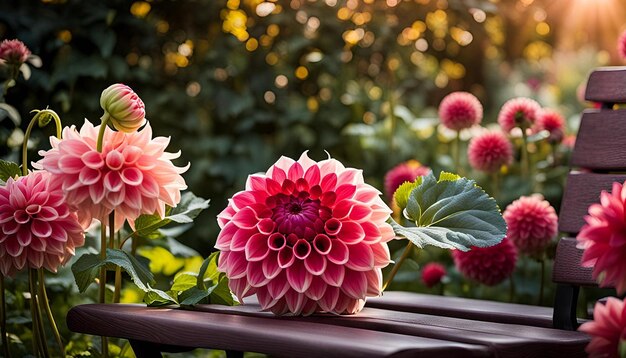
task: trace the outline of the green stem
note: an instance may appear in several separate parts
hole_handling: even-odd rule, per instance
[[[109,247],[112,249],[116,248],[115,231],[115,210],[113,210],[109,216]],[[115,272],[115,285],[113,299],[113,303],[119,303],[120,298],[121,282],[121,268],[117,265]],[[118,236],[117,244],[119,245],[119,238]]]
[[[2,336],[3,351],[5,357],[10,358],[11,356],[9,346],[9,342],[7,333],[6,322],[6,308],[4,276],[0,274],[0,333]]]
[[[61,357],[65,355],[65,348],[60,335],[59,331],[52,313],[47,294],[45,286],[44,272],[42,268],[38,268],[39,289],[42,300],[40,303],[45,311],[47,318],[50,323],[57,345],[58,344],[61,353]]]
[[[102,120],[97,139],[97,150],[98,152],[102,152],[103,142],[103,140],[108,121],[109,121],[109,116],[106,112],[102,117],[101,120]]]
[[[453,162],[454,172],[455,172],[460,175],[463,175],[463,170],[460,166],[461,141],[460,136],[460,131],[457,131],[456,134],[455,138],[453,140]]]
[[[38,344],[40,351],[45,358],[50,356],[45,335],[45,331],[43,325],[43,318],[39,307],[39,303],[37,291],[37,270],[30,268],[29,271],[29,285],[31,297],[31,311],[33,322],[33,331],[37,331],[37,336]]]
[[[545,259],[541,257],[540,261],[540,265],[541,267],[540,271],[541,275],[540,280],[540,288],[539,292],[538,305],[541,305],[543,300],[544,293],[545,277]]]
[[[28,141],[30,137],[34,124],[38,121],[37,115],[35,115],[30,121],[25,133],[22,148],[22,173],[25,177],[28,173],[28,162],[27,157]]]
[[[100,268],[99,289],[99,303],[105,303],[106,278],[106,268],[104,265]],[[104,262],[106,259],[107,239],[106,230],[106,226],[103,220],[101,223],[101,232],[100,259]]]
[[[529,165],[529,157],[528,146],[527,144],[528,140],[526,132],[526,128],[522,127],[522,145],[523,147],[521,153],[521,173],[523,178],[526,179],[529,177],[530,166]]]
[[[397,263],[394,266],[387,280],[383,285],[382,291],[384,291],[393,279],[397,273],[401,265],[404,261],[409,255],[411,251],[413,246],[413,242],[409,242],[401,255],[401,256]]]

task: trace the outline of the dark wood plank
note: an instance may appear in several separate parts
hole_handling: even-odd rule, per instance
[[[584,218],[587,215],[589,206],[594,203],[599,203],[601,190],[610,190],[613,182],[618,182],[623,183],[626,179],[626,174],[606,174],[575,172],[571,172],[568,176],[566,185],[561,204],[559,216],[559,230],[566,233],[577,234],[585,223]]]
[[[478,357],[493,356],[493,352],[488,347],[427,338],[310,322],[293,321],[268,317],[248,317],[239,315],[192,311],[166,308],[147,308],[142,305],[114,304],[88,304],[74,307],[68,312],[67,319],[68,327],[75,332],[123,338],[160,344],[264,353],[279,357],[407,357],[423,355],[433,357]]]
[[[626,86],[624,85],[626,82],[626,67],[607,67],[603,68],[599,68],[590,74],[586,88],[585,99],[589,101],[615,103],[626,103]]]
[[[571,166],[595,170],[608,171],[622,171],[626,170],[626,110],[586,110],[582,117],[579,130],[571,159]],[[626,89],[626,85],[622,88]]]
[[[553,269],[553,280],[555,283],[570,284],[581,286],[597,286],[596,282],[592,277],[592,268],[581,267],[581,261],[583,250],[576,248],[577,243],[575,238],[568,237],[564,237],[558,243],[556,255],[557,259],[555,261]]]
[[[309,322],[358,328],[452,341],[489,346],[500,356],[516,358],[544,356],[559,357],[585,357],[584,348],[590,338],[585,334],[545,328],[520,325],[487,322],[382,309],[367,307],[356,316],[330,316],[292,317],[276,318],[283,320]],[[260,317],[271,317],[272,313],[262,312],[258,304],[247,304],[240,306],[232,307],[216,305],[199,305],[195,309],[210,312],[222,312],[230,314]],[[430,296],[431,301],[437,301],[441,297]]]
[[[437,296],[408,292],[391,291],[384,293],[382,297],[368,298],[366,306],[399,311],[460,318],[502,323],[534,326],[548,328],[552,328],[552,308],[546,307],[506,303],[502,302],[443,296]]]

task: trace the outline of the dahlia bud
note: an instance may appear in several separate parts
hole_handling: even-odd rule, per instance
[[[30,50],[28,49],[22,41],[16,39],[12,40],[5,40],[0,43],[0,62],[3,62],[9,65],[13,65],[18,67],[28,60],[28,58],[31,54]]]
[[[131,88],[123,84],[113,84],[104,90],[101,95],[100,104],[105,112],[101,118],[103,122],[108,120],[116,130],[128,133],[134,132],[145,124],[145,107],[143,102]]]

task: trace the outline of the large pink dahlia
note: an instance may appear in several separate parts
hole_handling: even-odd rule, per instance
[[[619,294],[626,292],[626,269],[623,263],[626,256],[626,218],[625,214],[626,194],[626,187],[619,183],[613,183],[611,194],[603,190],[600,197],[600,203],[593,204],[588,208],[589,215],[585,217],[586,223],[578,234],[577,238],[580,248],[584,249],[582,260],[582,265],[586,267],[593,267],[593,279],[599,279],[602,286],[615,286]]]
[[[506,238],[497,245],[483,248],[473,247],[469,251],[465,252],[458,250],[452,250],[452,254],[456,267],[464,276],[489,286],[497,285],[509,277],[514,271],[517,260],[517,252],[515,246]]]
[[[591,335],[591,340],[585,349],[591,358],[616,358],[620,356],[620,345],[626,344],[623,340],[626,340],[626,305],[623,301],[613,297],[609,297],[604,305],[600,302],[596,303],[593,313],[594,319],[593,321],[586,322],[577,329]]]
[[[408,160],[397,165],[388,171],[385,176],[384,181],[385,194],[391,199],[398,188],[401,185],[405,182],[413,182],[417,177],[427,175],[431,169],[427,166],[425,166],[415,160]]]
[[[538,113],[541,109],[541,106],[535,101],[529,98],[519,97],[508,100],[502,107],[499,113],[497,121],[504,132],[509,133],[514,127],[526,128],[530,128],[534,126]]]
[[[316,312],[355,313],[362,309],[366,296],[379,296],[382,288],[382,269],[391,261],[386,242],[394,238],[394,232],[386,221],[391,212],[379,196],[379,191],[364,182],[360,169],[346,168],[338,161],[330,158],[319,162],[312,161],[304,152],[298,161],[282,157],[263,175],[249,175],[245,190],[235,194],[226,209],[217,216],[221,231],[217,239],[216,248],[221,250],[218,269],[227,273],[230,289],[241,299],[255,293],[263,309],[278,314],[308,315]]]
[[[35,166],[51,172],[51,183],[62,188],[68,202],[78,213],[81,224],[86,227],[94,218],[106,223],[108,215],[115,209],[115,230],[120,229],[126,219],[131,223],[140,215],[157,213],[162,217],[165,213],[165,205],[174,206],[180,201],[181,191],[187,187],[181,175],[189,167],[175,167],[171,161],[181,154],[165,152],[170,139],[165,137],[152,138],[152,131],[149,123],[140,131],[131,133],[115,132],[109,128],[105,130],[102,153],[96,150],[97,137],[100,126],[94,126],[86,120],[79,132],[74,126],[63,129],[63,139],[51,138],[52,149],[39,152],[43,157]]]
[[[531,254],[539,254],[548,246],[550,242],[556,235],[558,231],[558,218],[555,209],[539,194],[535,194],[530,196],[523,196],[509,204],[502,215],[507,224],[507,237],[513,242],[520,252]]]
[[[438,113],[442,124],[448,128],[457,131],[468,128],[482,121],[483,113],[483,108],[481,103],[473,94],[466,92],[454,92],[444,97],[439,106]]]
[[[55,273],[58,266],[65,263],[74,254],[75,248],[84,245],[84,235],[75,213],[70,211],[68,205],[64,202],[62,190],[51,187],[49,173],[42,171],[37,171],[16,179],[9,178],[5,186],[0,186],[0,270],[4,276],[10,277],[23,268],[39,268],[43,267]]]
[[[491,131],[479,135],[471,139],[468,148],[468,161],[472,168],[483,171],[490,172],[498,172],[503,165],[510,165],[513,160],[513,151],[511,143],[505,135],[501,132],[495,131]]]

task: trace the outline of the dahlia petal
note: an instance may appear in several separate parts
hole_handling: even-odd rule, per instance
[[[103,167],[105,163],[102,157],[102,153],[101,153],[94,150],[93,151],[89,151],[85,152],[80,156],[81,160],[86,167],[92,169],[97,170]]]
[[[327,265],[326,270],[322,273],[321,277],[328,285],[337,287],[341,286],[344,280],[345,274],[345,270],[343,266],[334,264],[328,262]]]
[[[240,228],[249,229],[255,228],[259,220],[257,219],[256,214],[253,210],[248,207],[245,207],[239,211],[233,216],[232,221],[236,225]]]
[[[2,225],[2,232],[7,235],[15,234],[19,229],[19,227],[18,223],[12,220],[7,222]]]
[[[267,243],[268,238],[266,235],[259,233],[252,235],[245,245],[245,251],[246,259],[251,262],[260,261],[266,258],[269,253],[269,249]]]
[[[229,249],[232,251],[244,251],[248,241],[251,236],[257,233],[256,229],[239,229],[233,233],[230,243]]]
[[[249,262],[247,266],[246,272],[246,276],[250,285],[254,287],[260,287],[264,286],[268,283],[270,279],[265,276],[262,269],[262,262]]]
[[[103,183],[106,190],[110,192],[117,192],[121,190],[123,188],[124,184],[120,175],[117,171],[111,171],[105,174]]]
[[[245,254],[242,252],[233,252],[231,251],[227,258],[228,261],[226,269],[228,270],[229,277],[235,279],[241,278],[246,275],[247,263],[245,259]]]
[[[288,179],[292,181],[292,182],[296,182],[298,179],[303,178],[304,172],[304,171],[301,165],[297,162],[294,163],[294,164],[289,167],[288,174]]]
[[[270,168],[271,172],[272,173],[267,175],[277,182],[280,183],[284,182],[287,177],[287,176],[284,170],[275,166],[272,168]],[[268,173],[270,172],[268,169]]]
[[[267,285],[267,289],[271,296],[277,300],[283,297],[290,289],[290,285],[286,278],[285,272],[281,272],[276,278],[271,280]]]
[[[269,309],[273,307],[278,301],[278,300],[273,298],[265,287],[258,287],[257,290],[256,295],[258,300],[261,307],[264,311]]]
[[[25,224],[29,222],[30,220],[30,215],[24,210],[19,209],[21,210],[16,210],[13,214],[13,218],[17,224]]]
[[[335,189],[336,197],[336,201],[339,202],[343,200],[350,199],[353,197],[356,192],[356,185],[350,184],[341,184]]]
[[[270,249],[274,251],[278,251],[282,249],[286,246],[286,239],[283,234],[279,233],[272,233],[268,238],[267,245]]]
[[[343,223],[336,218],[334,217],[328,220],[327,220],[325,224],[324,229],[327,235],[332,236],[334,236],[338,234],[341,229]]]
[[[291,158],[285,156],[281,156],[278,160],[270,169],[271,170],[275,170],[279,168],[285,172],[288,171],[291,166],[294,165],[295,161]],[[285,179],[287,177],[283,177],[281,181]],[[270,176],[270,174],[267,175]]]
[[[347,245],[343,241],[335,239],[336,240],[332,240],[332,246],[330,251],[327,256],[328,260],[332,262],[337,265],[343,265],[348,261],[349,257],[349,251]]]
[[[32,236],[30,231],[28,228],[21,226],[18,230],[16,234],[16,238],[17,242],[20,245],[25,247],[29,245],[31,245],[30,244],[32,240]]]
[[[265,181],[267,192],[271,195],[275,195],[281,192],[282,188],[278,181],[276,181],[270,178],[266,178]]]
[[[318,276],[322,274],[326,268],[327,262],[326,258],[322,255],[316,252],[317,251],[312,251],[310,255],[304,260],[304,264],[307,271],[314,275]]]
[[[372,211],[370,207],[357,203],[356,202],[353,206],[351,212],[350,210],[349,218],[354,221],[359,222],[364,222],[370,224],[372,223],[367,221],[371,215]]]
[[[159,195],[159,186],[156,180],[150,176],[148,175],[144,175],[143,181],[139,187],[143,195],[147,197],[158,197]]]
[[[382,236],[378,226],[370,221],[364,221],[359,223],[363,230],[365,235],[363,242],[370,244],[375,244],[381,242]]]
[[[371,246],[367,244],[361,242],[353,245],[348,245],[349,255],[349,260],[345,263],[346,267],[352,270],[357,271],[370,271],[374,269],[375,262],[373,252]]]
[[[46,238],[50,236],[52,232],[52,228],[50,224],[48,222],[36,219],[32,221],[31,226],[31,231],[33,235],[38,236],[44,238]]]
[[[293,248],[293,252],[295,257],[300,260],[303,260],[307,258],[311,252],[311,246],[307,240],[303,239],[299,239],[296,243]]]
[[[311,286],[309,288],[305,293],[305,294],[310,300],[317,301],[321,299],[324,295],[328,286],[322,278],[315,276],[312,280]]]
[[[334,191],[337,184],[337,175],[334,173],[329,173],[324,176],[321,181],[320,186],[323,192],[325,192]]]
[[[272,252],[268,254],[268,255],[262,262],[262,270],[264,275],[269,279],[274,279],[282,272],[282,268],[278,265],[277,258],[277,254]]]
[[[256,203],[257,202],[252,192],[246,191],[241,191],[237,193],[232,197],[232,199],[233,205],[238,209],[242,209]]]
[[[316,166],[317,164],[316,162],[308,157],[308,151],[304,151],[301,155],[299,159],[296,161],[302,166],[305,171],[309,169],[312,166]]]
[[[314,238],[313,242],[313,246],[316,251],[320,254],[323,255],[327,255],[331,250],[332,246],[332,242],[330,238],[326,235],[324,234],[319,234]]]
[[[295,185],[295,190],[298,192],[308,192],[309,188],[309,185],[305,178],[300,178],[296,180]]]
[[[291,312],[295,315],[299,315],[304,306],[306,300],[307,300],[305,295],[297,292],[293,290],[289,290],[284,296],[286,302],[290,312]]]
[[[320,198],[322,206],[331,207],[335,204],[336,199],[336,195],[335,192],[329,191],[323,193]]]
[[[244,297],[246,297],[254,293],[256,289],[249,285],[245,278],[240,278],[236,279],[232,278],[234,279],[229,279],[229,287],[234,294],[236,295],[240,302],[242,302]]]
[[[103,187],[101,183],[96,183],[96,184],[89,186],[89,194],[91,199],[93,203],[98,204],[103,200],[106,194],[105,188]]]
[[[351,245],[359,243],[365,238],[365,234],[363,228],[358,223],[350,221],[343,221],[341,229],[336,237],[346,244]]]
[[[391,262],[389,249],[387,245],[382,243],[378,243],[380,244],[375,244],[371,245],[372,252],[374,257],[374,267],[379,268],[385,267]]]
[[[119,191],[116,191],[108,192],[106,196],[108,203],[113,207],[118,207],[124,203],[126,196],[125,188],[126,187],[122,186]],[[118,208],[119,213],[120,212],[124,212],[123,208]],[[120,214],[120,219],[125,219],[126,216],[121,216]]]
[[[284,269],[290,267],[295,262],[295,258],[294,253],[292,248],[288,246],[282,248],[278,253],[277,261],[280,268]]]
[[[123,169],[121,173],[121,178],[124,183],[131,186],[136,186],[140,185],[143,180],[143,173],[138,169],[133,167],[130,167]]]
[[[312,165],[307,169],[305,174],[304,175],[304,179],[306,180],[310,187],[320,184],[320,179],[321,179],[319,167],[316,165]]]
[[[265,180],[264,176],[260,175],[249,175],[247,179],[246,185],[245,187],[247,191],[266,191],[266,187]]]
[[[56,220],[60,216],[57,210],[56,211],[53,207],[45,206],[40,208],[42,209],[38,212],[38,213],[37,217],[42,220],[48,221],[52,221]]]
[[[276,226],[275,222],[271,219],[269,218],[265,218],[260,221],[259,221],[257,225],[257,229],[262,233],[266,235],[268,235],[272,234]]]
[[[24,236],[20,239],[9,239],[4,241],[5,246],[7,254],[14,258],[18,257],[22,254],[23,250],[23,246],[19,244],[19,240],[30,240],[30,235],[27,236],[29,237]],[[21,231],[22,230],[18,231],[18,238],[19,236]]]
[[[44,260],[44,256],[43,252],[31,250],[29,250],[28,253],[28,261],[30,265],[30,267],[35,268],[40,268],[43,266]]]
[[[304,293],[308,289],[311,284],[313,276],[305,269],[304,265],[301,261],[297,261],[292,265],[286,269],[286,278],[290,285],[296,292],[300,293]]]
[[[345,276],[343,282],[341,286],[341,290],[349,297],[354,299],[358,299],[365,296],[367,292],[367,278],[365,273],[351,270],[347,269],[349,270],[345,270]]]
[[[373,297],[380,296],[382,292],[382,287],[383,279],[381,270],[371,270],[366,272],[367,284],[367,289],[366,296]]]
[[[337,287],[327,287],[323,296],[318,302],[321,309],[326,312],[334,312],[337,302],[342,291]],[[340,312],[335,312],[338,313]]]
[[[58,162],[58,166],[64,173],[71,174],[77,174],[81,171],[84,166],[83,161],[79,158],[71,156],[61,156]]]
[[[32,236],[34,237],[31,237],[31,241],[29,247],[31,252],[33,250],[38,251],[45,251],[47,246],[47,240],[41,237],[36,236]]]
[[[88,167],[85,167],[80,171],[78,179],[82,185],[92,185],[100,180],[101,176],[100,170],[96,170]]]

